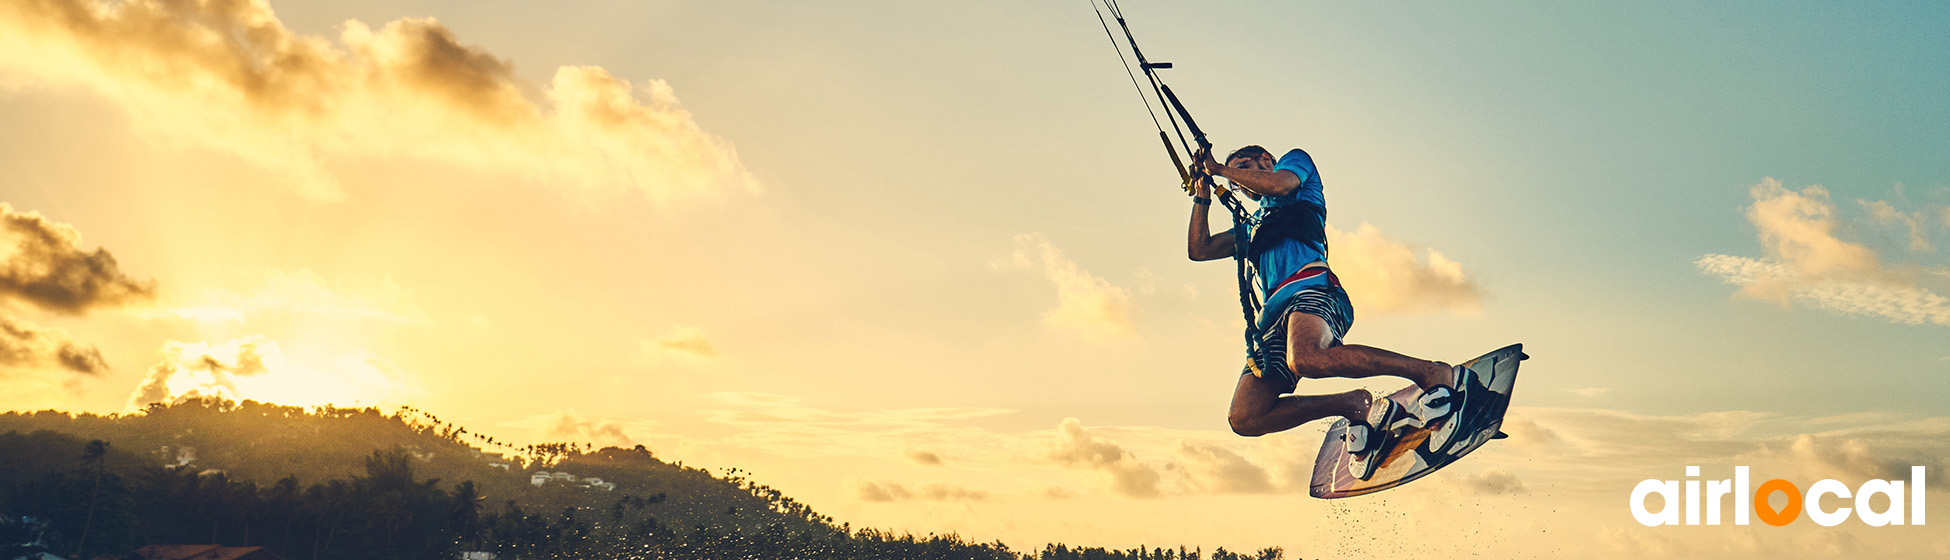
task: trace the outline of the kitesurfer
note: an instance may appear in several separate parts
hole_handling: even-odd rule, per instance
[[[1357,454],[1379,446],[1377,429],[1412,416],[1418,424],[1430,422],[1463,406],[1455,387],[1459,377],[1471,377],[1473,372],[1441,362],[1424,360],[1369,346],[1342,344],[1355,315],[1347,293],[1328,265],[1323,187],[1316,165],[1308,153],[1295,148],[1276,159],[1268,150],[1254,144],[1230,153],[1222,164],[1201,149],[1194,163],[1213,176],[1222,177],[1259,203],[1250,231],[1231,230],[1212,235],[1208,219],[1213,187],[1209,181],[1195,181],[1187,251],[1194,262],[1231,258],[1240,247],[1246,247],[1248,263],[1256,270],[1256,287],[1264,304],[1257,320],[1264,360],[1250,361],[1238,381],[1227,416],[1232,429],[1242,436],[1257,436],[1286,430],[1313,420],[1336,416],[1348,418],[1352,427],[1349,449]],[[1361,389],[1337,394],[1314,395],[1292,394],[1301,378],[1365,378],[1390,375],[1407,379],[1422,389],[1423,397],[1409,410]],[[1235,243],[1238,235],[1250,235],[1248,244]]]

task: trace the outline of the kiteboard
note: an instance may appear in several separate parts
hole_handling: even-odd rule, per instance
[[[1403,423],[1393,427],[1393,437],[1384,438],[1382,447],[1372,451],[1380,462],[1368,477],[1357,477],[1354,458],[1347,450],[1345,434],[1350,426],[1347,419],[1338,419],[1328,431],[1315,463],[1309,494],[1317,498],[1334,499],[1368,494],[1396,487],[1428,475],[1458,460],[1491,440],[1508,437],[1500,431],[1520,362],[1529,357],[1523,353],[1520,343],[1488,353],[1462,365],[1476,373],[1474,382],[1464,388],[1466,404],[1461,414],[1418,427]],[[1443,427],[1445,422],[1460,422],[1454,441],[1446,452],[1429,448],[1430,435]],[[1422,393],[1421,388],[1411,385],[1386,397],[1410,410]]]

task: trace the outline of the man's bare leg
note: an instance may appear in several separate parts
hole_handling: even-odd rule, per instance
[[[1359,389],[1344,393],[1324,395],[1293,395],[1281,396],[1277,383],[1249,374],[1241,375],[1232,400],[1228,416],[1231,427],[1239,435],[1252,437],[1286,430],[1317,419],[1337,416],[1351,418],[1364,417],[1372,397],[1368,391]]]
[[[1418,359],[1383,349],[1368,346],[1336,344],[1323,318],[1295,311],[1288,316],[1287,349],[1287,364],[1294,374],[1302,378],[1364,378],[1380,376],[1394,376],[1406,378],[1424,390],[1454,383],[1453,367],[1445,363]]]
[[[1452,369],[1448,364],[1418,359],[1374,347],[1335,344],[1324,319],[1313,315],[1295,312],[1288,317],[1288,367],[1301,378],[1363,378],[1379,376],[1394,376],[1406,378],[1425,389],[1454,382]],[[1245,436],[1256,436],[1286,430],[1317,419],[1336,416],[1357,420],[1365,419],[1373,398],[1370,392],[1362,389],[1331,395],[1281,395],[1275,383],[1249,374],[1241,375],[1231,403],[1228,419],[1235,433]]]

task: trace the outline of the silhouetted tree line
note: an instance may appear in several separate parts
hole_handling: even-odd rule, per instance
[[[213,544],[264,547],[287,559],[451,559],[466,551],[492,552],[502,559],[808,559],[1276,560],[1283,552],[1275,547],[1248,554],[1180,549],[1112,549],[1051,545],[1035,552],[1014,552],[1000,542],[972,543],[952,534],[919,536],[839,525],[779,491],[748,479],[743,471],[730,468],[721,479],[702,470],[658,461],[646,448],[588,450],[569,443],[529,446],[520,461],[620,483],[615,493],[559,484],[529,485],[526,474],[481,466],[481,460],[440,462],[469,432],[413,410],[386,417],[374,409],[327,409],[312,411],[272,405],[205,402],[152,407],[140,415],[0,414],[0,431],[36,424],[128,439],[88,439],[47,430],[0,433],[0,559],[35,553],[22,545],[37,541],[45,551],[67,558],[125,557],[146,544]],[[309,465],[310,472],[350,473],[305,486],[296,475],[261,481],[237,472],[266,473],[248,467],[250,454],[260,451],[275,457],[338,461],[340,465]],[[208,456],[188,466],[165,466],[172,455],[154,446],[192,443],[220,458],[226,470],[207,468]],[[347,446],[346,434],[372,433],[356,443],[395,442],[392,447],[348,455],[351,447],[304,451],[290,448]],[[428,466],[466,480],[456,485],[426,475]],[[493,483],[484,487],[472,479],[477,474]]]

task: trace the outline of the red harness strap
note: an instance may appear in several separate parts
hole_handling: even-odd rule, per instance
[[[1313,267],[1307,267],[1289,276],[1278,283],[1271,292],[1277,292],[1290,284],[1295,282],[1312,278],[1326,273],[1329,284],[1335,287],[1341,287],[1337,277],[1326,266],[1315,266]]]

